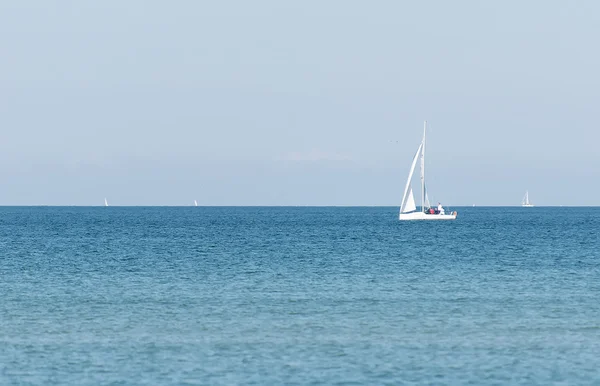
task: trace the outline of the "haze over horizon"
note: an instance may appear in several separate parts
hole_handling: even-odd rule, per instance
[[[535,205],[600,206],[600,132],[595,118],[600,95],[600,53],[594,48],[600,32],[600,3],[546,1],[483,3],[474,1],[413,3],[343,1],[290,3],[267,0],[253,2],[133,1],[74,2],[26,0],[0,3],[0,205],[102,205],[105,196],[111,205],[191,205],[196,198],[199,205],[399,205],[412,156],[421,140],[423,119],[428,121],[427,168],[428,188],[432,201],[451,206],[519,205],[526,189]]]

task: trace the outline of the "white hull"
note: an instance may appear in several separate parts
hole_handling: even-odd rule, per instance
[[[399,220],[456,220],[456,211],[452,214],[443,214],[445,215],[437,214],[426,214],[422,212],[414,212],[410,213],[401,213],[399,216]]]
[[[522,204],[522,207],[534,207],[534,205],[532,204]]]

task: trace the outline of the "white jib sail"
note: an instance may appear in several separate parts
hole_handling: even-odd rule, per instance
[[[415,211],[416,209],[416,204],[414,198],[413,191],[414,190],[410,189],[408,198],[405,204],[404,209],[402,213],[406,213]]]
[[[404,213],[407,212],[407,206],[409,197],[412,198],[412,205],[415,205],[414,201],[414,197],[412,193],[412,188],[410,191],[410,196],[408,195],[412,178],[417,161],[422,148],[422,143],[418,149],[413,159],[408,177],[402,201],[400,213]],[[410,209],[415,210],[416,208]]]

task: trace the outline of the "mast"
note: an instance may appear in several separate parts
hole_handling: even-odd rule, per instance
[[[422,142],[421,164],[421,182],[422,188],[421,186],[422,196],[421,194],[422,202],[421,204],[422,212],[425,212],[425,206],[424,208],[425,202],[425,163],[424,159],[425,153],[426,127],[427,122],[425,120],[424,123],[424,130]]]

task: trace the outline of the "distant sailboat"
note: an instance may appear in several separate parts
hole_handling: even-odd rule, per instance
[[[108,207],[109,206],[106,198],[105,197],[104,202],[105,207]]]
[[[425,186],[425,151],[426,129],[426,121],[424,127],[423,139],[417,150],[412,162],[402,201],[399,216],[399,220],[452,220],[456,219],[457,212],[449,214],[444,213],[443,207],[439,206],[440,210],[436,210],[430,207],[429,200]],[[417,211],[416,205],[411,184],[412,179],[419,155],[421,159],[421,210]]]
[[[197,207],[198,205],[197,201],[195,199],[194,201],[194,206]]]
[[[522,206],[525,207],[531,207],[535,206],[529,201],[528,191],[526,191],[525,195],[522,201]]]

